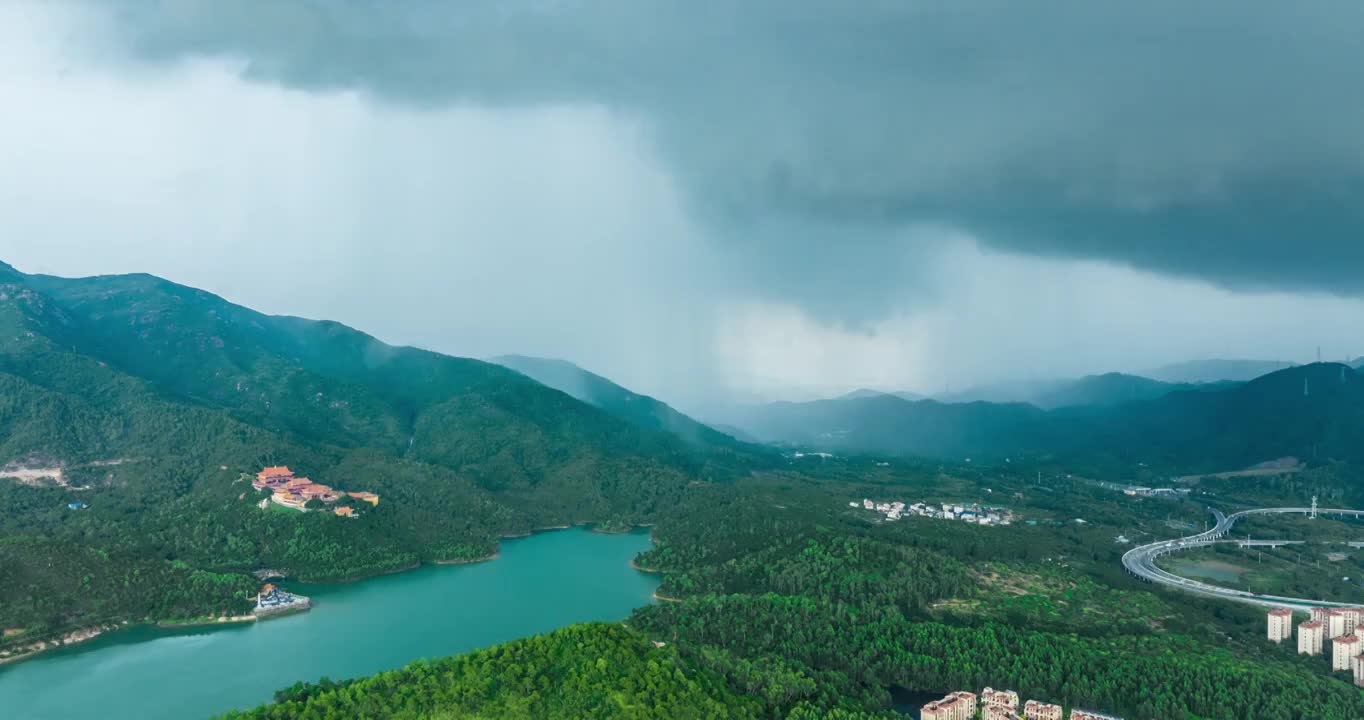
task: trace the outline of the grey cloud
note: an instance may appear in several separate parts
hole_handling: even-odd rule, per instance
[[[732,239],[749,227],[803,226],[807,221],[846,231],[798,233],[773,246],[765,261],[830,254],[823,245],[865,245],[851,257],[913,264],[914,246],[892,228],[908,223],[939,222],[963,227],[994,247],[1029,253],[1107,259],[1238,287],[1323,290],[1356,296],[1364,291],[1364,95],[1353,90],[1364,85],[1364,7],[1356,3],[1152,2],[1117,5],[1086,2],[789,2],[701,3],[655,0],[503,2],[331,1],[104,0],[127,39],[146,57],[172,59],[204,53],[240,55],[255,79],[309,89],[357,88],[404,103],[600,104],[645,117],[698,212]],[[773,244],[758,239],[739,249],[740,256]]]
[[[848,222],[852,231],[879,222],[938,220],[959,223],[997,246],[1052,254],[1106,257],[1236,284],[1360,291],[1360,171],[1359,102],[1340,92],[1359,41],[1332,15],[1277,17],[1223,13],[1171,23],[1158,7],[1106,18],[1066,3],[1019,18],[1007,3],[944,11],[907,4],[860,5],[854,14],[828,5],[727,4],[700,12],[669,3],[434,4],[181,2],[157,9],[141,3],[121,6],[124,25],[144,52],[166,58],[199,52],[243,54],[254,77],[312,88],[358,87],[407,102],[597,102],[637,109],[651,119],[702,209],[723,221],[773,216]],[[827,239],[794,232],[780,252],[789,256],[817,256]],[[843,243],[887,244],[885,231],[844,233]],[[1255,47],[1275,41],[1277,53]]]
[[[867,386],[932,391],[971,383],[1141,369],[1201,356],[1308,359],[1319,344],[1330,358],[1359,352],[1364,299],[1308,293],[1243,293],[1120,267],[1121,263],[1210,278],[1235,287],[1326,288],[1349,294],[1359,255],[1320,238],[1358,225],[1353,118],[1344,99],[1330,113],[1223,113],[1242,123],[1192,113],[1198,83],[1178,77],[1144,87],[1097,49],[1086,66],[1063,62],[1083,38],[1084,15],[1053,17],[1054,33],[1017,39],[1004,30],[1037,28],[1006,12],[861,4],[864,15],[836,14],[821,5],[708,4],[699,19],[678,5],[510,6],[363,2],[100,4],[115,15],[42,0],[0,3],[0,107],[8,107],[0,151],[0,257],[25,270],[70,275],[145,270],[269,311],[337,319],[391,340],[469,356],[515,353],[569,358],[625,384],[694,409],[744,396],[811,397]],[[1266,71],[1254,67],[1208,97],[1246,98]],[[1204,80],[1215,76],[1182,53],[1168,63]],[[1116,258],[1120,263],[1076,262],[1056,256]],[[1280,52],[1273,62],[1300,68],[1304,63]],[[1331,33],[1316,46],[1341,51]],[[1328,108],[1325,94],[1301,108]],[[1121,39],[1086,40],[1099,50]]]

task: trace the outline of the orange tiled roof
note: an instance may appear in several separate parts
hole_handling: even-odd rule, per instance
[[[354,512],[352,508],[348,507],[338,507],[334,509],[334,513],[339,516],[353,516]]]
[[[287,466],[275,466],[271,467],[266,467],[259,475],[267,476],[274,475],[291,475],[292,473]]]

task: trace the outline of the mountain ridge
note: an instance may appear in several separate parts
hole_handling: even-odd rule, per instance
[[[1179,362],[1152,369],[1144,373],[1147,377],[1165,382],[1201,384],[1223,382],[1245,382],[1276,371],[1297,366],[1296,363],[1250,359],[1221,359],[1213,358]]]
[[[488,360],[518,372],[540,383],[561,391],[635,425],[674,434],[687,442],[705,446],[732,447],[741,444],[734,437],[694,419],[653,397],[632,391],[605,377],[591,372],[567,360],[519,355],[501,355]]]
[[[1020,403],[943,403],[935,401],[908,402],[890,395],[798,403],[777,403],[753,409],[733,424],[761,440],[845,452],[938,457],[1005,457],[1013,455],[1090,455],[1190,467],[1247,466],[1273,457],[1296,456],[1316,461],[1364,459],[1364,450],[1349,438],[1364,436],[1364,376],[1340,363],[1323,363],[1280,370],[1244,384],[1183,388],[1155,397],[1114,405],[1076,405],[1047,410]]]

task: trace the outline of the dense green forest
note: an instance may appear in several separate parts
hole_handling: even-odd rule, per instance
[[[802,480],[786,475],[696,490],[655,526],[655,546],[635,561],[643,569],[665,573],[659,603],[637,610],[628,625],[658,643],[687,678],[708,677],[713,698],[747,698],[744,711],[763,718],[890,717],[890,687],[932,693],[989,685],[1013,688],[1026,697],[1114,712],[1128,718],[1299,719],[1302,707],[1314,707],[1314,717],[1342,720],[1364,716],[1364,695],[1345,678],[1331,677],[1320,658],[1303,658],[1263,641],[1263,614],[1256,609],[1162,592],[1113,571],[1122,548],[1110,540],[1114,527],[1158,527],[1180,507],[1167,502],[1133,501],[1093,515],[1099,527],[1064,525],[985,528],[932,520],[877,524],[836,501],[846,489],[833,477]],[[285,704],[258,711],[271,718],[334,707],[361,708],[375,716],[447,707],[412,705],[448,692],[459,680],[447,673],[433,689],[394,677],[345,685],[347,706],[330,686],[304,686],[284,692]],[[601,687],[583,689],[578,698],[585,717],[616,709],[602,699],[614,681],[603,677]],[[1098,511],[1113,494],[1088,496],[1077,487],[1076,504]],[[1024,475],[989,477],[992,487],[1012,488]],[[554,671],[545,671],[543,682],[554,683]],[[574,661],[588,667],[595,657]],[[1028,507],[1042,517],[1046,507]]]
[[[277,693],[276,704],[253,711],[225,715],[226,720],[283,720],[475,718],[490,720],[616,718],[623,720],[713,720],[759,718],[759,703],[730,691],[716,676],[681,661],[673,651],[656,647],[643,635],[618,625],[593,624],[577,626],[453,658],[417,664],[357,681],[296,686]]]

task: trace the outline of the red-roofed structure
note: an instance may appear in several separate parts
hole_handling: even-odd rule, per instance
[[[294,479],[294,475],[290,469],[286,466],[275,466],[266,468],[257,474],[256,479],[252,484],[255,489],[262,489],[268,487],[273,488],[282,486]]]

